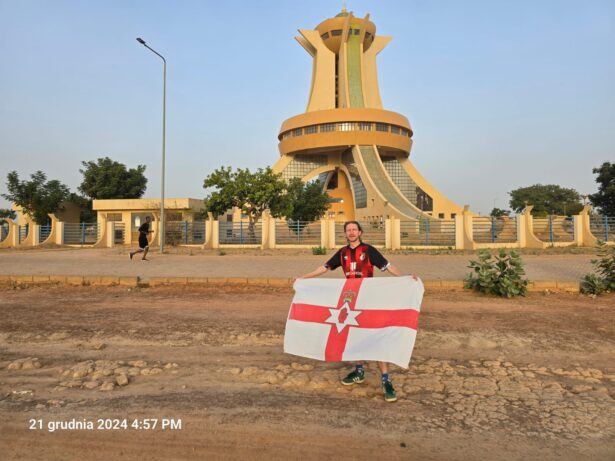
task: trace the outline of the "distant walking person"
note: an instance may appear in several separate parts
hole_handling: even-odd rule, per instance
[[[148,234],[154,231],[150,230],[151,216],[146,216],[145,221],[138,229],[139,235],[138,241],[139,245],[139,249],[133,252],[130,252],[130,259],[132,260],[135,254],[143,252],[142,262],[148,260],[146,257],[148,253],[149,249]]]

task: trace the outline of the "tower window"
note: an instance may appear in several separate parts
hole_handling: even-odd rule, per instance
[[[324,41],[325,40],[329,38],[329,34],[330,33],[326,32],[325,33],[321,35],[321,37]]]
[[[372,123],[368,122],[359,122],[359,130],[364,131],[371,131],[372,129]]]
[[[346,123],[338,123],[337,126],[337,131],[352,131],[353,129],[353,124],[348,122],[344,122]]]
[[[306,135],[309,134],[317,133],[318,129],[317,131],[318,126],[316,125],[311,125],[313,126],[309,126],[305,127],[305,133]]]
[[[333,123],[328,123],[320,125],[320,131],[323,132],[330,132],[335,131],[335,124]]]
[[[301,136],[303,133],[303,132],[302,128],[299,128],[292,130],[292,133],[293,137]]]
[[[392,125],[391,128],[391,133],[395,134],[399,134],[400,132],[400,128],[397,126]]]
[[[341,36],[342,34],[342,30],[340,29],[336,30],[332,30],[331,33],[332,36]]]
[[[376,123],[376,130],[379,131],[384,132],[388,132],[389,130],[389,126],[388,124],[380,123]]]

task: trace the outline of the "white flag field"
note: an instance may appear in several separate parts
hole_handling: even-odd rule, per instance
[[[417,332],[419,315],[424,289],[422,282],[409,276],[348,279],[298,279],[294,285],[295,293],[288,315],[284,339],[284,352],[303,357],[326,361],[379,361],[393,363],[403,368],[408,368]]]

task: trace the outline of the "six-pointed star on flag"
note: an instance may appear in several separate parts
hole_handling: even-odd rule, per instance
[[[347,301],[339,309],[335,308],[329,308],[331,316],[324,322],[335,324],[335,325],[339,334],[347,325],[358,326],[358,322],[356,318],[361,314],[361,311],[353,310],[352,311]]]

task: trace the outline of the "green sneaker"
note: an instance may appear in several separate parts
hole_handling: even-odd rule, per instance
[[[364,371],[359,371],[355,369],[355,370],[351,372],[344,378],[341,381],[342,384],[348,386],[350,385],[363,383],[365,380],[365,376]]]
[[[389,402],[393,402],[397,400],[397,398],[392,382],[389,380],[382,382],[382,388],[384,396],[385,401]]]

